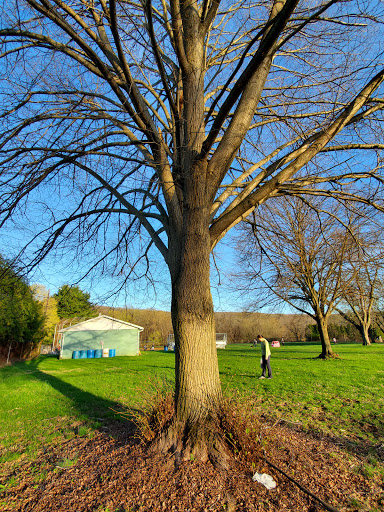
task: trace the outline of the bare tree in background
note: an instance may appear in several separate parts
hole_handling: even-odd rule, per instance
[[[289,321],[286,327],[288,334],[292,340],[297,341],[295,342],[300,342],[306,339],[306,330],[309,323],[304,321],[304,317],[301,315],[292,315],[292,317],[289,317]]]
[[[382,235],[381,230],[370,231],[363,233],[360,228],[353,231],[353,237],[355,242],[352,246],[348,260],[348,267],[346,271],[347,276],[343,284],[343,300],[337,309],[340,315],[354,326],[359,331],[364,345],[370,345],[371,341],[369,335],[375,304],[377,304],[379,295],[379,289],[383,279],[383,251],[381,247],[381,241]]]
[[[384,286],[382,282],[379,284],[378,295],[377,299],[375,302],[373,314],[372,316],[373,320],[372,324],[382,332],[380,333],[384,333]]]
[[[169,0],[129,2],[125,0],[5,0],[2,5],[0,38],[2,50],[0,169],[1,175],[1,211],[3,224],[22,215],[25,223],[38,218],[43,227],[31,246],[40,249],[31,264],[38,264],[54,247],[67,246],[76,254],[94,257],[93,267],[129,278],[147,274],[155,247],[168,265],[172,289],[172,318],[176,344],[176,423],[167,433],[165,446],[178,447],[188,457],[191,450],[198,459],[216,451],[208,426],[220,408],[221,390],[215,344],[215,330],[210,283],[210,254],[223,236],[259,205],[275,195],[308,193],[382,206],[381,132],[384,70],[378,43],[382,38],[383,5],[370,2],[275,0],[271,1]]]
[[[330,316],[338,307],[344,298],[346,290],[351,290],[356,282],[359,269],[353,259],[356,252],[356,241],[354,225],[356,220],[340,207],[328,205],[331,215],[321,210],[320,202],[313,201],[311,206],[297,198],[281,198],[272,200],[266,205],[258,208],[245,223],[239,246],[242,265],[245,269],[241,276],[242,280],[252,294],[256,303],[260,305],[264,301],[271,304],[286,303],[298,311],[307,314],[316,321],[322,346],[320,357],[325,358],[334,356],[328,334],[328,323]]]

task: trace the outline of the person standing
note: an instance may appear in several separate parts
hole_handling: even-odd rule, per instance
[[[270,364],[270,359],[271,353],[268,340],[263,337],[264,336],[258,335],[257,334],[257,339],[260,343],[261,347],[262,361],[262,373],[261,377],[258,378],[260,379],[264,379],[266,375],[266,369],[268,369],[268,378],[271,379],[272,377],[272,372]]]

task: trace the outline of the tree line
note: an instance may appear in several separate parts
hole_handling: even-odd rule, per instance
[[[0,346],[2,360],[32,357],[38,355],[40,346],[44,343],[57,348],[58,344],[54,335],[62,328],[102,314],[144,327],[141,337],[141,345],[150,344],[161,347],[167,344],[168,335],[173,333],[171,312],[149,309],[122,308],[96,305],[90,301],[90,293],[83,291],[79,286],[63,285],[53,296],[44,286],[36,284],[29,285],[25,278],[8,262],[0,258],[0,313],[1,317]],[[280,314],[247,311],[242,312],[215,312],[216,333],[226,333],[228,343],[251,343],[259,332],[270,339],[300,342],[309,341],[321,341],[321,334],[314,319],[302,313],[290,314]],[[333,314],[328,317],[327,330],[330,338],[335,338],[340,342],[365,342],[364,338],[354,322],[350,322],[347,311],[343,311],[343,315]],[[382,334],[384,311],[376,308],[371,315],[375,320],[368,326],[370,339],[374,340]]]
[[[286,342],[320,342],[320,335],[315,322],[306,315],[302,314],[284,314],[252,312],[215,312],[215,319],[218,333],[226,333],[228,343],[251,343],[257,334],[261,333],[271,340],[284,338]],[[96,310],[103,314],[144,327],[141,337],[141,345],[154,343],[156,347],[161,347],[166,344],[168,335],[173,333],[170,312],[149,309],[120,308],[104,306],[98,306]],[[330,319],[328,330],[331,338],[335,338],[340,342],[363,342],[361,335],[357,329],[338,314],[333,314]],[[381,331],[372,330],[372,334],[380,335]]]

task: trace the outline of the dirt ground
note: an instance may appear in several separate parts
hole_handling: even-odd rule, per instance
[[[328,509],[267,463],[263,455],[249,464],[233,459],[228,470],[217,469],[209,463],[184,462],[176,470],[174,457],[153,454],[146,446],[140,443],[122,422],[102,428],[91,438],[78,436],[40,453],[34,462],[25,461],[12,468],[12,463],[5,463],[1,469],[0,490],[0,511],[45,512],[86,512],[177,511],[181,512],[204,511],[226,511],[317,512]],[[354,454],[344,441],[310,436],[286,425],[276,424],[265,428],[265,454],[272,463],[321,500],[340,511],[379,511],[384,509],[384,492],[382,477],[367,473],[366,459],[368,447],[354,445]],[[271,475],[278,484],[272,491],[251,479],[255,471]],[[384,446],[376,446],[376,455],[384,459]]]

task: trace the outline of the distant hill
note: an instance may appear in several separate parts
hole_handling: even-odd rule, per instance
[[[228,343],[247,343],[252,341],[258,333],[271,340],[283,338],[287,341],[305,341],[308,337],[308,326],[316,324],[308,315],[294,314],[278,314],[254,312],[216,312],[215,316],[216,320],[216,332],[221,333],[227,333]],[[141,337],[141,341],[152,342],[160,345],[166,342],[168,334],[173,332],[170,312],[150,309],[113,308],[106,306],[101,306],[97,308],[100,313],[145,327]],[[331,325],[338,325],[346,323],[336,314],[332,319]]]

